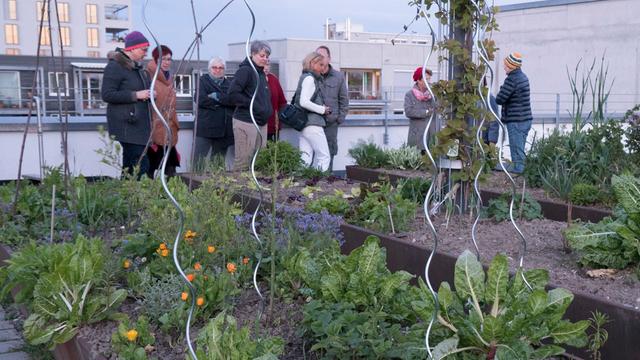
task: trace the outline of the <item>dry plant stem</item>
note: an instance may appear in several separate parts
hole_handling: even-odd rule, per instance
[[[270,264],[270,281],[269,304],[269,311],[268,309],[269,318],[273,319],[273,308],[276,284],[275,273],[276,269],[275,262],[276,249],[275,248],[276,241],[275,236],[276,232],[275,230],[276,222],[275,220],[277,208],[276,209],[278,189],[279,188],[278,179],[278,146],[274,142],[275,146],[273,160],[273,167],[271,192],[272,196],[271,200],[272,212],[272,222],[271,220],[272,229],[269,244],[271,261]]]
[[[74,199],[74,197],[69,196],[70,182],[70,169],[68,155],[68,123],[67,100],[63,103],[62,101],[60,84],[56,74],[56,82],[58,102],[58,110],[59,120],[62,121],[63,117],[63,106],[64,108],[64,121],[61,128],[62,150],[64,157],[64,188],[65,200]],[[60,53],[60,72],[64,74],[64,55],[60,19],[58,11],[56,11],[56,16],[57,26],[59,30],[58,32],[58,36],[60,47],[59,49]],[[64,94],[67,94],[68,90],[66,81],[64,83],[63,88]],[[55,57],[52,46],[51,53],[52,59],[56,60]],[[55,8],[58,9],[58,0],[54,0]]]
[[[19,159],[18,170],[16,181],[16,187],[11,212],[12,216],[15,216],[17,209],[17,204],[19,196],[21,184],[22,168],[27,135],[29,130],[33,107],[33,99],[29,99],[28,113],[23,135]],[[36,96],[36,88],[37,80],[39,77],[40,51],[41,45],[40,41],[38,41],[36,54],[37,52],[34,74],[31,89],[32,96]],[[40,13],[39,38],[42,37],[44,21],[44,14],[45,6],[42,6]]]
[[[50,229],[50,243],[53,243],[54,234],[55,214],[55,208],[56,190],[56,186],[54,183],[52,186],[51,212]]]

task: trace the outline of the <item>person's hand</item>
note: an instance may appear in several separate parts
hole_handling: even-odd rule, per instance
[[[219,102],[220,100],[220,93],[218,92],[214,92],[210,94],[209,93],[208,97],[214,100]]]
[[[331,108],[327,106],[325,106],[325,109],[324,114],[327,115],[331,114],[332,112]]]
[[[141,90],[136,92],[136,96],[137,100],[148,100],[150,97],[150,90]]]

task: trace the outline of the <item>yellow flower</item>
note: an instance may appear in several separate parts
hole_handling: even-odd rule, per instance
[[[197,272],[198,271],[202,270],[202,265],[198,262],[196,262],[194,266],[194,268]]]
[[[132,342],[136,341],[138,334],[138,332],[134,329],[130,329],[126,334],[128,341]]]
[[[196,303],[197,306],[203,306],[204,304],[204,298],[202,297],[198,297]]]
[[[130,260],[126,259],[123,262],[123,268],[126,269],[130,268],[131,264]]]
[[[228,272],[233,274],[234,273],[236,272],[236,265],[233,263],[228,263],[226,267]]]
[[[197,236],[197,233],[193,231],[189,230],[188,229],[184,236],[184,239],[187,240],[191,240]]]
[[[210,254],[215,252],[216,251],[216,247],[212,245],[209,245],[207,248],[208,253],[210,253]]]
[[[244,257],[242,260],[243,264],[246,265],[248,264],[250,259],[248,257]]]
[[[184,302],[185,301],[188,299],[188,293],[186,292],[182,292],[181,294],[181,298]]]
[[[162,251],[161,249],[161,254],[159,254],[163,257],[167,257],[169,253],[168,249],[163,249]]]

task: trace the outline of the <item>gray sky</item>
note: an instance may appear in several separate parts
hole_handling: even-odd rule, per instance
[[[408,0],[248,0],[256,16],[256,26],[253,39],[302,38],[322,38],[324,33],[323,25],[328,17],[337,22],[343,22],[349,16],[352,23],[363,24],[365,31],[396,33],[402,31],[403,24],[408,24],[415,13],[415,8],[407,6]],[[169,46],[174,51],[174,58],[181,58],[194,37],[193,17],[189,0],[149,0],[146,16],[150,27],[160,42]],[[227,43],[246,41],[252,20],[243,0],[235,0],[203,34],[203,43],[201,47],[201,59],[207,59],[216,55],[227,59]],[[228,0],[193,0],[195,6],[198,25],[202,26],[207,22],[226,4]],[[142,22],[142,11],[144,0],[133,0],[133,27],[149,36]],[[532,0],[494,0],[496,5],[530,2]],[[421,27],[416,24],[409,31],[422,31]]]

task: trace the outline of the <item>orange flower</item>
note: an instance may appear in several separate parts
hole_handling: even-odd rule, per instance
[[[228,263],[226,266],[228,272],[233,274],[234,273],[235,273],[237,269],[235,264],[233,263]]]
[[[130,268],[131,264],[130,260],[126,259],[123,262],[123,268],[126,269]]]
[[[197,306],[203,306],[204,304],[204,298],[202,297],[198,297],[196,303]]]
[[[216,247],[212,245],[209,245],[207,248],[208,253],[212,254],[213,253],[216,251]]]
[[[188,229],[184,236],[184,239],[187,240],[191,240],[197,236],[197,233],[193,231],[189,230]]]
[[[160,251],[161,250],[163,250],[167,249],[167,247],[165,243],[161,243],[159,246]]]
[[[248,257],[244,257],[242,260],[242,262],[245,266],[246,265],[248,264],[250,259]]]
[[[163,257],[167,257],[169,253],[168,249],[163,249],[162,251],[161,249],[161,254],[159,254]]]
[[[187,276],[186,276],[188,281],[191,282],[195,279],[195,274],[187,274]]]
[[[197,272],[198,271],[202,270],[202,267],[200,263],[198,262],[196,262],[194,266],[194,268]]]
[[[132,342],[136,341],[138,334],[138,332],[134,329],[130,329],[126,334],[128,341]]]
[[[188,293],[186,292],[182,292],[181,294],[181,298],[184,302],[185,301],[188,299]]]

